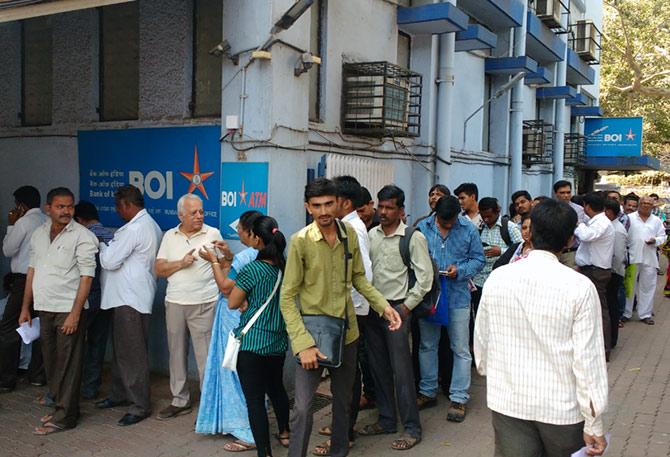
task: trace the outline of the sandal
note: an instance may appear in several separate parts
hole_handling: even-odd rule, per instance
[[[44,424],[53,420],[53,416],[52,414],[48,414],[41,417],[40,420],[41,423]]]
[[[331,436],[332,434],[332,430],[330,426],[325,426],[321,428],[320,428],[318,432],[319,435],[326,436]]]
[[[245,442],[240,440],[236,440],[234,441],[229,441],[224,444],[223,449],[229,452],[242,452],[246,451],[255,450],[256,446]]]
[[[316,446],[313,451],[312,454],[318,456],[330,456],[331,442],[330,438],[329,440],[328,440],[321,444]],[[351,441],[349,441],[348,446],[349,450],[350,449],[352,448],[354,443]]]
[[[623,320],[619,320],[618,325],[619,328],[624,328],[625,326],[625,322]]]
[[[289,447],[289,442],[290,436],[288,432],[283,432],[285,433],[278,433],[274,435],[277,440],[282,447],[287,448]]]
[[[422,439],[410,436],[402,436],[402,437],[393,441],[391,445],[392,449],[401,451],[408,450],[418,444]]]
[[[44,423],[39,427],[35,427],[33,434],[36,435],[44,436],[63,431],[65,428],[58,425],[52,422],[48,421]]]
[[[388,431],[382,428],[382,426],[378,423],[374,423],[366,425],[360,430],[357,432],[362,436],[372,436],[386,434],[390,434],[397,433],[394,431]]]

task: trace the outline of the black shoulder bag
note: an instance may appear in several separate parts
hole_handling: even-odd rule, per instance
[[[345,319],[326,315],[302,315],[304,325],[314,340],[317,348],[327,358],[324,360],[318,360],[320,367],[337,368],[341,366],[347,325],[346,312],[346,301],[345,303]],[[343,245],[344,251],[344,280],[346,285],[348,283],[349,261],[353,257],[349,249],[348,240],[342,233],[346,233],[346,227],[338,220],[336,220],[337,227],[336,227],[338,238]],[[296,356],[297,363],[300,363],[300,358]]]

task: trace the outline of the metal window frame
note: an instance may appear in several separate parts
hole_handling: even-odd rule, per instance
[[[198,0],[193,0],[192,5],[192,64],[191,87],[191,97],[188,106],[190,117],[195,119],[200,118],[221,117],[222,113],[221,100],[220,101],[217,112],[210,114],[196,114],[196,84],[197,52],[198,49],[197,44],[197,16],[198,12],[197,8],[198,4]],[[220,42],[223,38],[223,31],[219,40]],[[209,56],[214,60],[215,56]],[[223,17],[221,17],[221,22],[223,22]],[[219,85],[222,83],[219,80]]]
[[[33,17],[20,21],[20,47],[20,99],[20,112],[17,113],[21,126],[30,127],[48,126],[53,124],[53,67],[52,69],[51,87],[50,89],[52,100],[51,109],[49,113],[49,121],[44,123],[28,123],[26,120],[26,73],[25,69],[26,57],[26,21],[36,19]],[[53,66],[53,46],[50,55],[51,58],[49,64]],[[53,29],[51,29],[52,39],[53,41]]]

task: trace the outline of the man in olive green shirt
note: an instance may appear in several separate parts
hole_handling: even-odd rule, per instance
[[[322,369],[319,364],[325,357],[316,346],[314,340],[305,327],[302,315],[325,315],[347,319],[347,325],[342,363],[339,368],[330,369],[333,403],[332,440],[323,444],[333,457],[345,457],[348,453],[349,413],[356,366],[356,345],[359,333],[351,295],[352,284],[368,301],[372,309],[389,321],[389,330],[394,331],[400,328],[401,320],[398,314],[366,279],[355,230],[345,223],[345,232],[340,233],[334,216],[337,209],[336,197],[337,191],[333,181],[321,177],[305,187],[305,206],[315,221],[291,237],[288,256],[280,299],[281,312],[285,320],[293,352],[301,360],[295,376],[295,404],[292,412],[289,457],[306,457],[313,421],[311,404],[321,378]],[[347,240],[350,255],[347,259],[341,238]],[[348,262],[348,275],[345,279],[345,262]]]
[[[370,255],[373,271],[373,284],[399,313],[404,323],[398,332],[389,333],[384,324],[377,316],[370,316],[367,328],[368,355],[377,392],[377,405],[379,414],[377,422],[362,428],[358,433],[365,435],[396,432],[398,415],[404,427],[404,435],[394,441],[390,447],[397,450],[408,450],[421,440],[422,435],[409,342],[411,312],[431,289],[433,281],[433,268],[426,240],[421,232],[413,232],[409,241],[409,258],[416,281],[410,288],[409,271],[400,252],[400,241],[405,235],[406,226],[402,221],[405,196],[401,189],[393,185],[387,185],[378,192],[378,210],[380,217],[380,225],[369,232],[370,244]]]

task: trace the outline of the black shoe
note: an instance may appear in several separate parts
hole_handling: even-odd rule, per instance
[[[148,416],[141,416],[135,415],[128,413],[123,416],[118,422],[119,427],[120,426],[126,426],[133,425],[145,419]]]
[[[165,420],[181,415],[191,413],[192,407],[188,405],[181,407],[174,406],[170,404],[169,406],[160,411],[157,416],[157,419],[161,420]]]
[[[15,388],[15,386],[0,386],[0,393],[8,393],[12,392]]]
[[[108,398],[106,398],[106,399],[95,402],[94,406],[99,409],[105,409],[112,408],[118,406],[126,406],[130,404],[126,401],[115,401]]]
[[[46,385],[46,380],[44,379],[39,379],[35,380],[32,380],[29,382],[31,386],[41,387]]]

